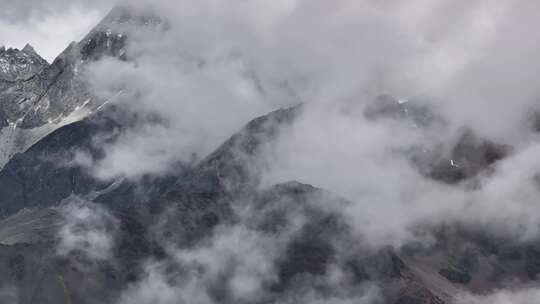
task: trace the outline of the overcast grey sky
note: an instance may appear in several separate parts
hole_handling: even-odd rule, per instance
[[[112,5],[113,1],[97,0],[72,0],[68,1],[62,0],[0,0],[0,46],[22,48],[27,43],[33,45],[38,53],[50,62],[72,41],[79,40],[105,15]]]

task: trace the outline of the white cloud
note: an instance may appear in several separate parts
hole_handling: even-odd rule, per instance
[[[111,258],[117,224],[117,220],[101,206],[93,203],[86,202],[77,198],[72,198],[69,203],[59,207],[64,219],[64,222],[58,233],[58,238],[57,253],[63,256],[67,256],[72,253],[77,252],[83,253],[86,257],[95,260],[106,260]]]

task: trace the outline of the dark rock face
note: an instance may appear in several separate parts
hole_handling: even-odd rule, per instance
[[[0,173],[0,179],[3,185],[0,187],[1,213],[5,215],[14,213],[23,208],[39,207],[45,207],[57,204],[72,194],[86,194],[93,190],[105,189],[109,183],[97,181],[88,174],[83,168],[69,165],[69,161],[73,157],[69,154],[76,148],[84,149],[98,155],[100,151],[94,148],[91,141],[94,135],[112,130],[114,123],[105,121],[99,125],[94,124],[91,120],[85,120],[60,129],[41,141],[26,152],[15,156]]]
[[[104,56],[116,57],[125,59],[125,48],[127,40],[127,36],[124,34],[114,33],[108,29],[104,31],[97,31],[94,35],[87,39],[81,49],[82,60],[89,60],[94,61],[98,60]]]
[[[321,219],[314,218],[312,222],[307,223],[288,244],[282,261],[278,263],[279,275],[279,286],[275,286],[279,290],[289,287],[290,288],[294,279],[305,275],[318,276],[324,276],[335,257],[336,253],[333,247],[331,236],[334,234],[330,231],[338,232],[334,218],[329,215],[328,217]]]
[[[539,246],[530,245],[525,248],[525,263],[526,273],[529,278],[534,280],[538,279],[538,275],[540,274],[540,248],[537,247]]]
[[[510,147],[494,143],[480,138],[470,131],[464,131],[455,145],[452,149],[448,157],[439,161],[430,168],[426,174],[435,180],[439,180],[448,183],[456,183],[475,176],[489,168],[491,165],[507,156],[511,151]]]
[[[438,273],[453,283],[462,284],[466,285],[467,284],[471,281],[471,277],[468,273],[461,270],[455,269],[441,269]]]
[[[404,295],[398,298],[395,304],[442,304],[446,303],[444,302],[439,298],[433,295],[429,290],[425,289],[418,289],[420,290],[416,290],[413,294],[409,295]]]

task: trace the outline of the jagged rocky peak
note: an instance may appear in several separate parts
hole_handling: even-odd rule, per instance
[[[47,61],[37,54],[37,53],[31,45],[27,44],[22,50],[15,48],[7,48],[4,46],[0,47],[0,80],[14,81],[20,79],[24,79],[32,76],[41,71],[48,66]]]
[[[151,29],[156,28],[166,23],[152,10],[125,2],[115,6],[85,37],[78,42],[74,42],[55,60],[54,65],[58,65],[60,70],[69,69],[69,65],[79,64],[91,61],[95,61],[107,56],[127,60],[126,55],[126,49],[128,37],[131,33],[139,31],[145,28]]]
[[[108,15],[85,37],[80,41],[81,53],[84,60],[90,59],[91,60],[99,59],[103,56],[111,56],[126,60],[125,48],[128,36],[134,31],[139,31],[142,29],[152,29],[159,28],[167,23],[152,9],[148,7],[143,7],[125,2],[114,7]]]
[[[23,53],[39,57],[39,56],[35,50],[30,44],[26,44],[24,48],[22,50]]]

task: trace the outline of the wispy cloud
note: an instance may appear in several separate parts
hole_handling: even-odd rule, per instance
[[[57,253],[62,256],[68,256],[72,254],[82,254],[87,258],[94,260],[106,260],[111,258],[114,244],[115,233],[117,229],[117,222],[115,218],[102,207],[96,204],[90,203],[78,198],[73,198],[67,203],[59,208],[65,221],[62,225],[58,233],[58,238]]]

